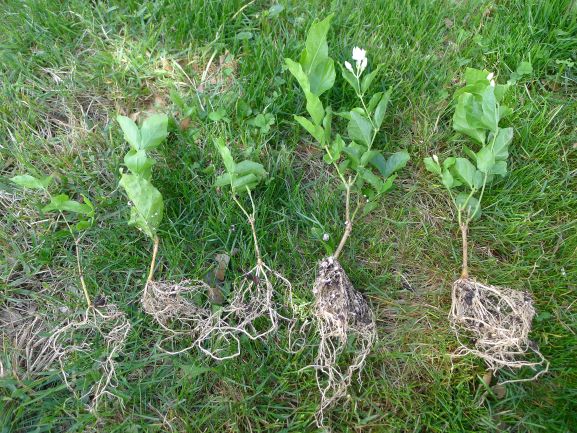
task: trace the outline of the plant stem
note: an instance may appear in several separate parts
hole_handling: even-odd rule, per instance
[[[154,271],[155,269],[155,265],[158,249],[159,244],[159,240],[158,236],[154,236],[153,242],[154,240],[152,257],[151,261],[148,275],[146,283],[146,286],[153,280]]]
[[[352,231],[352,222],[350,216],[350,189],[351,191],[350,176],[349,179],[349,183],[345,184],[346,188],[345,215],[345,230],[340,242],[333,256],[337,260],[346,242]]]
[[[460,223],[460,226],[462,238],[462,266],[461,279],[468,279],[468,240],[467,242],[468,223],[466,222],[464,223]]]
[[[79,250],[79,246],[80,238],[76,237],[65,216],[61,211],[60,214],[63,218],[72,237],[73,237],[75,245],[75,251],[78,273],[79,271],[79,278],[85,299],[86,300],[87,308],[91,308],[93,305],[88,292],[83,273],[80,256]]]
[[[250,191],[247,187],[247,191],[251,202],[252,210],[252,214],[249,214],[246,210],[238,200],[233,191],[232,195],[233,199],[242,211],[246,217],[250,225],[254,243],[255,252],[257,260],[257,264],[260,265],[263,263],[262,258],[260,251],[256,231],[255,224],[256,208]]]

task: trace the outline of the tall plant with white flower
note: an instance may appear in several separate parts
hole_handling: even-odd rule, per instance
[[[525,366],[535,367],[545,365],[545,369],[537,373],[534,378],[547,370],[548,363],[528,337],[535,311],[529,293],[482,284],[469,276],[468,259],[468,231],[470,223],[481,217],[483,199],[487,188],[497,180],[506,176],[508,168],[509,146],[513,139],[514,131],[512,127],[500,127],[501,120],[513,113],[511,109],[502,103],[509,85],[496,84],[493,72],[468,68],[464,74],[465,86],[456,92],[455,97],[457,101],[453,118],[453,128],[473,141],[478,150],[463,146],[467,158],[451,156],[442,161],[435,155],[423,159],[427,170],[438,176],[450,196],[456,211],[462,239],[462,267],[461,276],[453,285],[450,319],[461,346],[458,355],[474,354],[484,359],[491,370],[495,371],[501,367],[519,368]],[[538,356],[537,362],[523,359],[526,354],[533,352]],[[474,343],[473,347],[462,342],[468,335]]]
[[[404,167],[409,159],[407,151],[399,151],[386,158],[381,150],[375,149],[376,138],[384,120],[392,89],[378,92],[369,97],[368,93],[379,72],[379,66],[368,72],[368,60],[365,49],[354,47],[352,58],[354,65],[347,61],[341,66],[342,76],[353,89],[359,104],[348,111],[334,113],[329,105],[322,104],[321,97],[333,87],[336,77],[334,62],[328,54],[327,36],[331,19],[330,15],[324,20],[313,24],[309,30],[305,46],[298,61],[289,58],[285,59],[287,68],[296,79],[305,95],[308,117],[294,115],[295,120],[316,140],[319,147],[324,150],[324,162],[332,165],[343,186],[345,211],[344,228],[339,244],[330,256],[320,262],[318,275],[313,291],[315,298],[315,315],[320,336],[320,344],[315,366],[322,400],[317,415],[317,424],[324,425],[324,410],[345,395],[354,373],[362,368],[376,337],[374,317],[366,300],[352,285],[338,259],[352,231],[354,223],[361,214],[366,215],[377,207],[379,202],[392,187],[397,171]],[[356,345],[352,361],[346,368],[339,368],[338,361],[352,335]],[[333,114],[345,119],[347,127],[342,135],[333,131]]]

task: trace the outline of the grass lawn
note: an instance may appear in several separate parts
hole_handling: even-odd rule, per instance
[[[335,14],[329,36],[330,53],[340,63],[348,59],[354,46],[366,47],[370,66],[383,63],[374,91],[395,88],[376,146],[388,153],[406,148],[412,158],[381,205],[356,227],[340,259],[356,288],[366,296],[376,314],[379,338],[362,373],[362,385],[354,381],[349,395],[327,414],[327,424],[336,432],[570,432],[577,428],[577,3],[573,0],[481,0],[281,1],[282,9],[269,1],[170,1],[6,0],[0,8],[0,324],[16,320],[20,329],[36,317],[41,338],[71,313],[84,309],[76,264],[75,245],[64,225],[41,213],[42,195],[17,188],[7,180],[17,174],[53,174],[59,191],[76,198],[87,194],[97,206],[96,223],[79,242],[84,274],[91,297],[102,296],[125,312],[132,325],[124,351],[117,359],[115,396],[93,413],[67,389],[57,368],[26,373],[25,367],[16,365],[11,335],[4,324],[0,357],[6,370],[0,380],[0,432],[313,432],[319,397],[313,369],[302,369],[314,361],[316,338],[313,333],[305,349],[294,355],[277,349],[287,329],[263,342],[243,341],[241,357],[217,363],[194,350],[171,357],[157,348],[164,331],[143,312],[139,301],[150,260],[151,242],[126,224],[129,208],[118,183],[127,147],[115,115],[132,115],[141,120],[153,111],[167,113],[171,118],[169,139],[155,151],[154,182],[166,200],[157,274],[161,279],[203,278],[216,254],[236,251],[227,275],[232,278],[251,268],[254,261],[250,227],[229,195],[211,186],[222,165],[211,138],[224,135],[235,156],[259,160],[271,175],[256,191],[257,229],[264,257],[293,282],[295,302],[310,308],[317,263],[326,253],[314,230],[338,238],[343,228],[343,195],[312,138],[292,118],[306,111],[302,92],[284,65],[284,57],[297,58],[313,20]],[[450,355],[458,346],[448,322],[452,282],[458,277],[461,257],[459,231],[446,192],[422,164],[424,156],[462,154],[463,137],[452,131],[453,95],[467,66],[494,71],[499,82],[504,84],[521,61],[530,61],[534,70],[510,90],[506,101],[515,111],[503,124],[515,127],[508,176],[486,192],[483,216],[470,230],[470,272],[483,282],[531,291],[538,311],[531,336],[551,364],[550,371],[536,381],[507,385],[505,395],[492,392],[483,382],[484,362],[471,356],[452,360]],[[78,351],[64,361],[72,385],[80,396],[100,377],[98,365]],[[353,105],[355,96],[339,74],[329,100],[335,110]],[[176,101],[225,117],[220,122],[194,117],[188,121]],[[250,120],[260,113],[275,116],[269,131],[256,128]],[[531,377],[531,371],[501,372],[500,379]],[[94,348],[105,353],[105,341],[94,341]]]

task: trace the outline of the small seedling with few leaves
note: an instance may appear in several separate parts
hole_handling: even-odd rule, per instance
[[[442,161],[435,155],[424,159],[425,168],[437,176],[447,191],[456,210],[462,239],[462,275],[453,285],[450,319],[458,339],[462,341],[462,333],[474,339],[474,348],[462,343],[458,355],[472,354],[482,357],[493,372],[502,367],[518,368],[525,366],[535,367],[548,364],[528,337],[535,312],[529,293],[482,284],[469,276],[468,261],[468,232],[470,223],[481,218],[483,199],[487,188],[501,178],[506,177],[508,170],[509,147],[515,134],[512,127],[501,127],[501,121],[512,113],[511,109],[502,103],[511,83],[504,85],[497,84],[493,74],[485,70],[467,68],[464,75],[465,85],[455,93],[456,104],[453,119],[453,128],[474,142],[474,150],[464,144],[463,149],[467,157],[451,156]],[[540,360],[535,362],[523,359],[526,353],[535,352]],[[537,373],[534,377],[544,373],[546,369]]]
[[[268,175],[262,164],[248,159],[237,163],[231,153],[223,138],[217,138],[214,143],[225,165],[225,173],[218,176],[215,182],[216,187],[229,189],[232,198],[245,216],[250,226],[254,245],[256,260],[255,266],[243,275],[233,286],[229,302],[223,309],[229,323],[233,323],[236,330],[254,340],[262,338],[278,329],[279,321],[284,320],[292,323],[292,319],[284,316],[280,313],[278,303],[275,298],[285,295],[288,299],[287,303],[292,309],[292,284],[277,271],[268,266],[264,261],[260,249],[255,225],[257,212],[252,192]],[[268,318],[270,324],[265,330],[257,330],[254,323],[262,316]],[[252,211],[248,211],[241,201],[248,196]]]
[[[360,212],[365,215],[374,210],[379,202],[392,187],[398,171],[404,167],[410,158],[406,151],[399,151],[386,158],[381,151],[375,148],[375,142],[384,120],[392,89],[369,96],[369,92],[380,72],[380,66],[376,66],[369,72],[366,51],[358,47],[354,47],[352,58],[354,65],[347,61],[341,67],[342,77],[349,84],[356,96],[359,104],[348,111],[335,113],[321,101],[321,97],[333,87],[336,77],[334,62],[328,53],[327,34],[330,27],[331,15],[322,21],[314,23],[309,30],[305,46],[298,61],[285,59],[286,66],[297,81],[305,95],[308,118],[295,114],[294,119],[310,133],[324,153],[324,162],[332,165],[344,188],[345,213],[344,232],[338,245],[332,255],[320,262],[318,275],[313,292],[315,296],[315,313],[321,338],[316,364],[317,378],[322,401],[317,416],[317,425],[323,426],[324,410],[345,395],[354,373],[363,367],[365,359],[376,339],[374,317],[366,301],[360,293],[355,290],[338,260]],[[352,362],[343,372],[337,365],[339,357],[344,350],[351,335],[356,336],[356,353]],[[343,135],[333,133],[333,113],[347,121],[346,130]],[[321,375],[327,376],[327,386],[321,386]]]
[[[28,174],[12,177],[11,181],[24,188],[42,191],[49,200],[40,210],[47,215],[57,214],[56,223],[60,220],[64,222],[75,243],[76,262],[80,283],[87,307],[80,316],[73,315],[55,329],[45,341],[45,347],[40,350],[41,354],[52,350],[51,359],[59,361],[62,375],[67,386],[80,400],[89,397],[89,409],[96,412],[103,396],[112,396],[118,398],[111,390],[117,386],[115,359],[122,350],[131,327],[125,315],[115,305],[106,303],[95,303],[90,295],[84,276],[81,257],[80,242],[86,231],[94,224],[95,214],[95,207],[88,197],[82,193],[82,202],[73,200],[66,194],[51,194],[49,188],[53,180],[52,176],[37,177]],[[101,378],[83,395],[77,394],[77,387],[72,384],[65,364],[69,355],[80,351],[87,354],[92,360],[100,365]],[[107,349],[105,358],[94,356],[93,343],[98,335],[106,341]],[[82,343],[78,343],[78,335],[83,335]]]

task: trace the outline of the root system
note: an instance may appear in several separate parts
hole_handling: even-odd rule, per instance
[[[315,297],[314,310],[314,315],[318,325],[318,331],[320,335],[320,342],[315,363],[317,384],[321,395],[321,401],[316,416],[317,423],[320,428],[324,423],[324,412],[339,399],[344,397],[355,373],[359,373],[359,378],[367,356],[376,340],[376,326],[374,316],[366,300],[353,286],[337,259],[331,256],[320,261],[318,276],[315,282],[313,293]],[[354,345],[351,356],[348,360],[348,365],[343,368],[339,366],[339,361],[350,341]]]
[[[460,344],[456,357],[471,354],[481,357],[493,372],[503,367],[518,368],[527,366],[534,368],[545,365],[545,369],[541,370],[528,380],[532,380],[545,373],[548,368],[548,363],[538,349],[537,345],[529,339],[532,320],[535,314],[532,298],[529,293],[515,290],[508,288],[503,288],[482,284],[470,278],[461,278],[453,284],[450,318],[451,324]],[[531,353],[535,354],[539,360],[531,361],[526,359]],[[465,336],[473,342],[472,347],[463,343]]]

